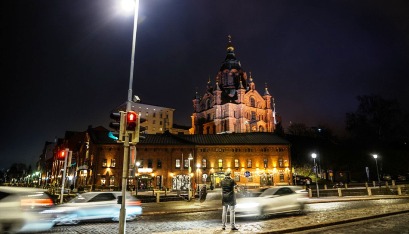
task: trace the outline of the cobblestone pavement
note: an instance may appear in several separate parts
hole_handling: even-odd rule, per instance
[[[330,215],[324,212],[312,212],[300,217],[281,217],[278,219],[270,219],[267,221],[260,221],[244,222],[240,220],[236,221],[239,230],[234,233],[287,233],[332,225],[345,223],[390,215],[390,214],[409,213],[409,202],[404,204],[391,204],[370,208],[362,208],[349,210],[347,216],[344,211],[331,211]],[[158,203],[149,207],[144,207],[144,215],[157,215],[163,213],[172,213],[193,212],[209,210],[218,210],[220,205],[220,201],[213,200],[202,203],[194,202],[193,201],[184,203],[177,202],[162,204]],[[377,199],[409,198],[408,196],[366,196],[362,197],[341,197],[311,198],[308,203],[320,203],[340,201],[353,201]],[[207,225],[203,227],[193,225],[191,230],[178,231],[156,232],[161,234],[178,233],[186,234],[209,233],[227,233],[232,232],[227,228],[225,231],[221,230],[221,225],[218,223],[211,225]],[[154,209],[153,206],[159,207]]]

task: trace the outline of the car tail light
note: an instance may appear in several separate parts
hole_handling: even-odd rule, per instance
[[[140,206],[141,205],[141,201],[139,200],[129,200],[128,202],[127,200],[127,205],[134,206]]]
[[[42,199],[33,199],[27,198],[29,199],[22,199],[21,202],[21,206],[24,207],[30,207],[47,206],[52,206],[54,204],[52,199],[48,198]]]

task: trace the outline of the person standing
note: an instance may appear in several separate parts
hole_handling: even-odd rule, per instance
[[[227,215],[228,210],[230,213],[230,220],[231,230],[238,230],[236,226],[235,225],[235,209],[236,201],[235,192],[234,190],[236,185],[235,181],[231,178],[231,172],[226,170],[225,174],[225,178],[221,181],[222,195],[222,204],[223,208],[222,215],[222,230],[225,230],[226,227]]]

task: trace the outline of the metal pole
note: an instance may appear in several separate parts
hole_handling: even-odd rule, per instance
[[[379,188],[381,188],[380,178],[378,168],[377,162],[377,158],[375,158],[376,165],[377,171],[377,175]]]
[[[314,163],[315,177],[315,185],[317,188],[317,197],[320,197],[320,191],[318,187],[318,178],[317,169],[317,165],[315,163],[315,157],[314,159]]]
[[[67,148],[65,149],[64,166],[63,176],[61,188],[60,200],[60,204],[64,203],[63,202],[63,198],[65,182],[66,174],[67,163],[68,153],[69,149]]]
[[[119,234],[124,234],[126,230],[125,225],[126,225],[126,221],[125,217],[126,213],[125,203],[127,182],[128,177],[129,147],[129,134],[125,134],[124,151],[123,169],[122,178],[122,200],[120,212],[119,223]],[[129,83],[128,96],[126,108],[127,112],[132,110],[131,104],[132,98],[132,88],[133,80],[134,66],[135,52],[136,38],[137,26],[138,16],[139,0],[135,0],[134,13],[134,24],[133,31],[132,50],[131,61],[130,72]],[[136,126],[139,127],[139,125]]]

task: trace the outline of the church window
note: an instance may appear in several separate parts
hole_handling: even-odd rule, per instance
[[[256,103],[254,97],[250,97],[250,106],[252,107],[256,107]]]
[[[253,111],[251,113],[251,120],[256,120],[256,113],[257,112]]]

